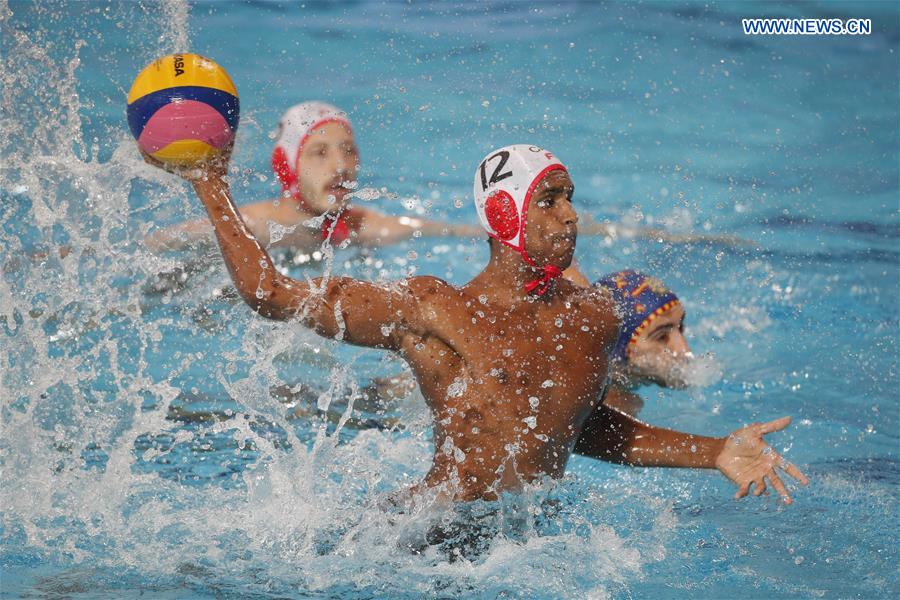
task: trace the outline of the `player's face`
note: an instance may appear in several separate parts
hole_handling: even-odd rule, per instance
[[[574,185],[567,172],[560,170],[553,170],[538,183],[532,196],[528,207],[525,234],[525,248],[528,255],[538,265],[552,264],[564,269],[570,265],[574,254],[577,236],[577,214],[572,203]]]
[[[300,190],[306,203],[314,210],[321,212],[335,212],[348,204],[347,194],[355,187],[359,162],[358,150],[351,132],[342,123],[327,123],[312,131],[304,143],[298,158],[298,171]]]
[[[634,382],[650,382],[666,387],[682,387],[686,385],[683,374],[683,368],[690,357],[690,349],[683,333],[685,313],[683,306],[678,304],[656,318],[637,337],[629,352],[626,373]]]

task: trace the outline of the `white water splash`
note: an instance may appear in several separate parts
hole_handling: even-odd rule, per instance
[[[698,388],[710,386],[721,379],[723,372],[721,365],[715,357],[711,353],[707,353],[697,356],[692,356],[685,360],[677,362],[673,367],[673,373],[676,379],[683,382],[687,387]]]

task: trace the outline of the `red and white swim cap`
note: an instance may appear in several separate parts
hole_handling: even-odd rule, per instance
[[[474,200],[480,223],[489,236],[520,252],[527,264],[537,267],[525,251],[525,237],[526,219],[529,203],[537,185],[552,170],[566,171],[565,167],[551,152],[536,146],[520,144],[503,147],[493,151],[486,156],[476,171],[474,179]]]
[[[279,121],[275,147],[272,156],[272,166],[283,187],[283,191],[289,193],[292,197],[299,198],[299,178],[297,161],[303,146],[313,131],[326,124],[334,122],[340,123],[352,132],[351,124],[346,114],[335,106],[322,102],[312,101],[296,105],[287,110]]]

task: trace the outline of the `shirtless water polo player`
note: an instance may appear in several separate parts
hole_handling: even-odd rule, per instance
[[[520,490],[525,483],[562,476],[571,452],[631,465],[719,469],[740,487],[735,497],[763,493],[769,483],[788,504],[792,499],[776,470],[782,470],[806,485],[806,477],[765,443],[762,435],[787,427],[790,417],[742,428],[725,438],[692,435],[647,425],[600,404],[619,324],[610,294],[599,288],[582,288],[559,276],[572,260],[577,234],[577,215],[571,203],[574,187],[566,168],[550,153],[534,146],[516,145],[490,153],[475,171],[475,204],[482,224],[491,238],[490,260],[484,270],[465,286],[455,287],[434,277],[416,277],[388,286],[339,277],[300,281],[281,275],[243,222],[232,199],[222,163],[181,175],[191,180],[212,221],[227,266],[241,296],[258,313],[270,319],[297,320],[324,336],[356,345],[398,352],[409,364],[433,415],[435,453],[432,465],[422,484],[453,500],[494,499],[500,492]]]

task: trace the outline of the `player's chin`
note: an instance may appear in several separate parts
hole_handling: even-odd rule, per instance
[[[325,199],[325,203],[328,207],[328,211],[332,212],[345,209],[349,204],[349,200],[348,196],[349,190],[328,190],[322,195]]]
[[[575,245],[572,239],[565,238],[558,241],[554,242],[550,253],[549,260],[544,262],[556,265],[564,269],[570,266],[574,257]]]
[[[676,389],[685,389],[691,387],[685,376],[686,372],[686,365],[673,364],[671,365],[660,365],[647,371],[646,376],[651,382],[663,388]]]
[[[558,253],[554,261],[551,261],[560,268],[564,270],[570,267],[574,259],[574,244],[572,244],[570,248],[565,249],[560,253]]]

